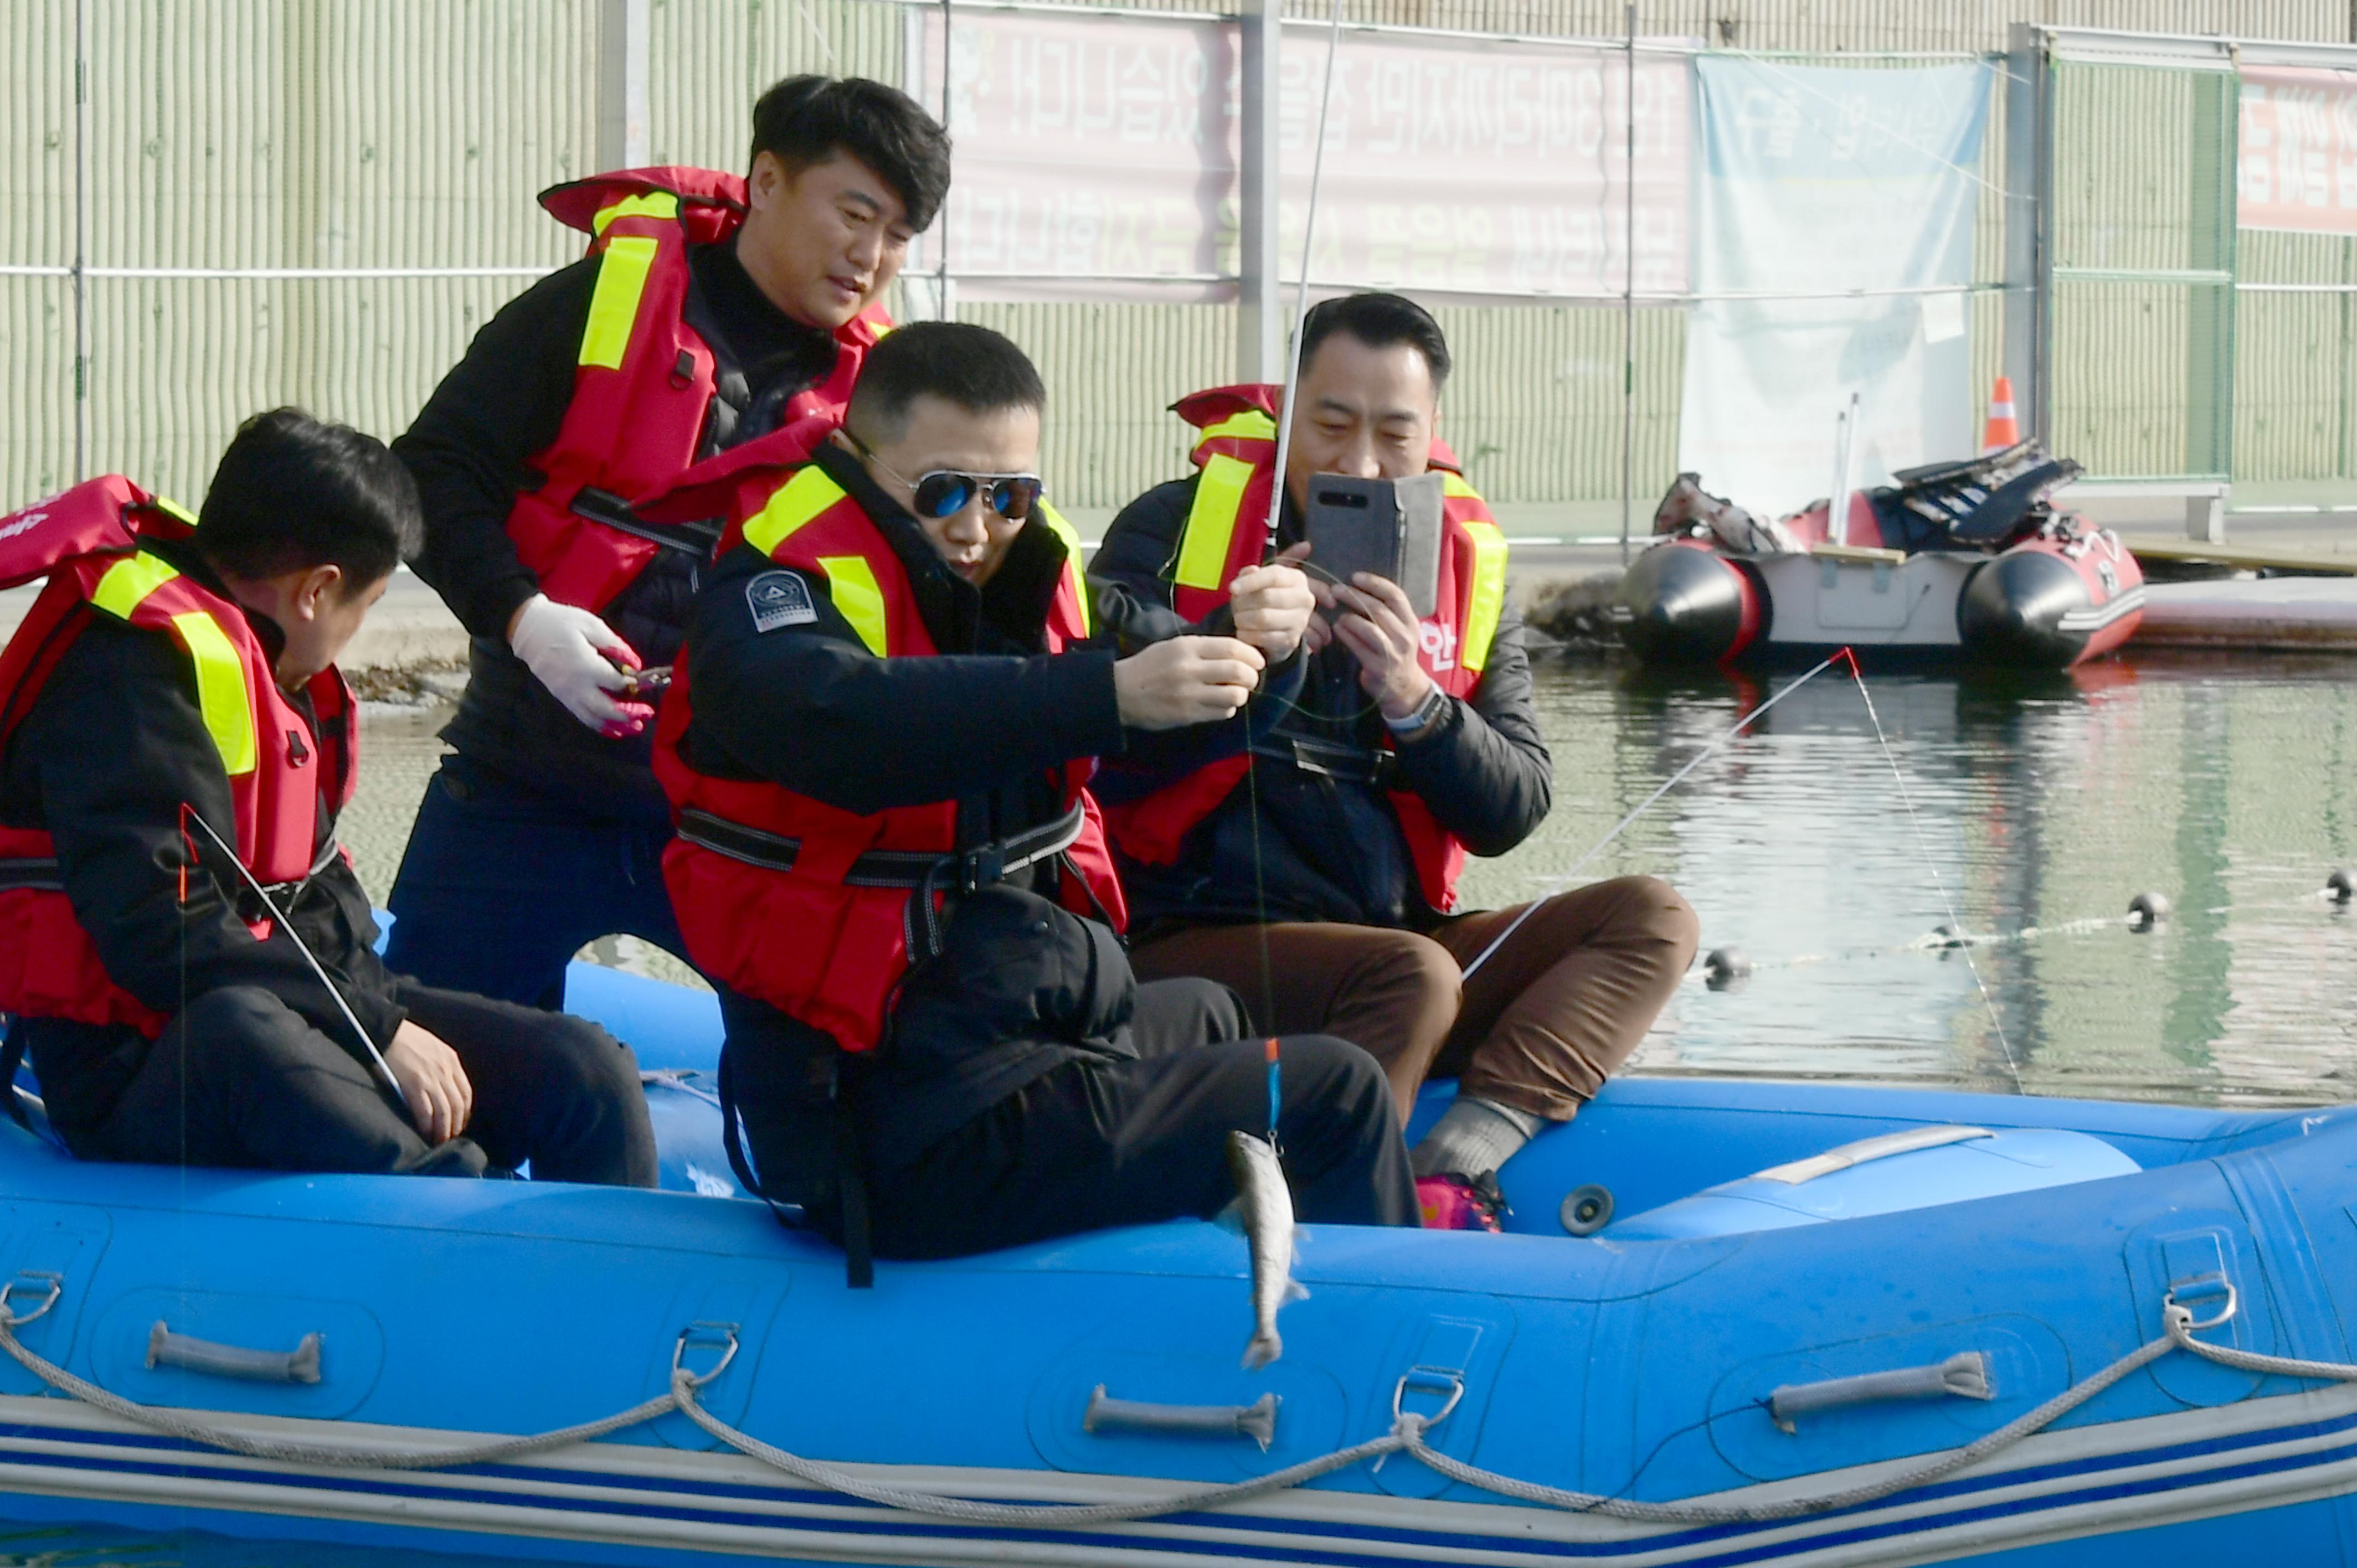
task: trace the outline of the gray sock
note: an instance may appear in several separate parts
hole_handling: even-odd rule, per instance
[[[1417,1179],[1447,1172],[1474,1177],[1496,1171],[1547,1123],[1544,1118],[1486,1100],[1460,1095],[1410,1154],[1412,1170]]]

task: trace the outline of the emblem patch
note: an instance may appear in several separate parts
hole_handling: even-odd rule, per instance
[[[817,617],[812,595],[805,579],[793,571],[779,570],[762,573],[747,583],[746,595],[756,631],[763,634],[791,626],[813,623]]]

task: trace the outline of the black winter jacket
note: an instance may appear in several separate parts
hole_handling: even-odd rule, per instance
[[[1135,939],[1178,925],[1230,920],[1326,921],[1428,929],[1437,918],[1425,900],[1386,787],[1413,790],[1475,855],[1502,855],[1542,822],[1551,804],[1552,764],[1540,732],[1520,617],[1510,605],[1501,616],[1483,676],[1471,701],[1453,700],[1434,731],[1398,749],[1385,786],[1303,768],[1293,738],[1372,756],[1386,735],[1349,650],[1335,642],[1310,659],[1291,712],[1270,715],[1275,731],[1256,745],[1254,791],[1240,789],[1189,833],[1174,864],[1163,867],[1120,862]],[[1096,612],[1123,651],[1175,635],[1228,628],[1225,607],[1202,626],[1189,625],[1173,608],[1168,572],[1193,501],[1196,479],[1163,484],[1135,501],[1116,518],[1089,568]],[[1132,800],[1176,781],[1190,769],[1167,756],[1110,757],[1096,791],[1106,803]],[[1288,499],[1280,521],[1280,543],[1301,538],[1302,522]],[[1243,736],[1232,725],[1216,755],[1235,756]]]
[[[196,700],[192,664],[170,639],[85,609],[86,621],[0,758],[0,822],[52,834],[67,896],[112,979],[149,1008],[170,1015],[196,996],[228,986],[262,986],[358,1058],[366,1059],[334,1003],[283,931],[257,942],[238,913],[244,897],[235,868],[199,832],[185,906],[178,901],[178,868],[188,860],[178,813],[185,801],[226,836],[233,834],[231,789]],[[340,855],[304,886],[285,912],[382,1050],[406,1015],[393,999],[394,980],[372,950],[376,931],[370,901]],[[150,1044],[135,1030],[53,1019],[21,1019],[50,1120],[69,1138],[102,1122],[144,1060]],[[228,596],[217,577],[186,544],[150,543],[145,547],[215,593]],[[276,624],[249,612],[248,620],[273,653],[283,642]],[[333,813],[322,801],[317,847],[333,839]],[[292,701],[309,717],[307,698]]]
[[[539,482],[527,461],[555,440],[569,403],[598,263],[585,259],[541,281],[494,316],[393,448],[417,480],[425,516],[426,543],[414,569],[439,592],[471,636],[469,686],[444,736],[458,752],[592,816],[663,822],[668,811],[649,768],[651,734],[610,740],[576,721],[509,649],[507,622],[539,586],[505,532],[515,494]],[[716,386],[699,454],[705,456],[776,428],[785,401],[832,374],[837,350],[833,336],[794,322],[772,306],[741,267],[731,241],[691,250],[692,282],[685,317],[716,354]],[[702,564],[694,556],[665,548],[603,614],[650,667],[673,662]]]
[[[1067,761],[1124,749],[1111,652],[1090,646],[1046,655],[1041,630],[1066,558],[1061,542],[1041,522],[1022,531],[1000,569],[980,591],[940,563],[916,521],[876,487],[855,460],[828,446],[817,461],[875,521],[904,565],[938,656],[876,658],[833,607],[823,580],[808,582],[816,619],[762,631],[753,618],[751,584],[783,569],[748,545],[724,553],[692,609],[685,654],[694,714],[682,740],[683,760],[708,777],[770,781],[842,810],[864,814],[953,799],[958,804],[957,844],[967,848],[1052,822],[1064,813],[1059,771]],[[1003,1012],[978,1031],[951,1003],[963,988],[909,976],[891,1040],[860,1066],[865,1152],[881,1167],[915,1155],[968,1119],[1064,1061],[1103,1049],[1104,1021],[1124,1014],[1127,968],[1109,937],[1075,934],[1083,922],[1062,917],[1063,934],[1030,946],[997,929],[985,955],[968,951],[952,965],[995,976],[994,994],[1029,1008],[1028,998],[1075,993],[1072,1019],[1037,1018],[1037,1029],[1011,1025]],[[810,1088],[801,1106],[808,1130],[793,1141],[815,1152],[832,1151],[831,1113],[823,1097],[836,1047],[823,1032],[791,1020],[763,1037],[786,1040],[802,1061],[743,1063],[737,1072]],[[1017,891],[1052,892],[1045,863],[1018,876]],[[802,1200],[775,1172],[762,1172],[773,1197]],[[949,942],[959,947],[959,915],[952,913]]]

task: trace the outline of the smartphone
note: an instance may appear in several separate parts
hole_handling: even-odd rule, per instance
[[[1308,562],[1321,578],[1347,585],[1358,571],[1383,576],[1401,585],[1417,617],[1428,617],[1436,612],[1444,480],[1438,473],[1430,473],[1397,480],[1372,479],[1325,474],[1315,475],[1309,482],[1307,536],[1312,547]]]

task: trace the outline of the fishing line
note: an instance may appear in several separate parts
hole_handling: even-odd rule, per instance
[[[1838,653],[1822,661],[1740,718],[1734,725],[1713,739],[1581,855],[1566,871],[1550,879],[1556,891],[1567,886],[1579,871],[1717,751],[1738,736],[1780,703],[1835,663],[1843,655]],[[1551,894],[1544,894],[1527,903],[1517,916],[1462,971],[1463,978],[1469,979],[1513,934]]]
[[[1928,844],[1903,771],[1888,739],[1853,651],[1845,648],[1837,657],[1846,658],[1886,759],[1893,774],[1917,846],[1942,901],[1952,929],[1961,936],[1964,925]],[[1973,957],[1969,942],[1957,947],[1986,1006],[2018,1095],[2028,1093],[1996,1004]]]
[[[1303,338],[1308,308],[1308,291],[1333,81],[1342,18],[1342,0],[1331,0],[1328,49],[1314,145],[1313,164],[1296,303],[1295,323],[1287,357],[1287,368],[1278,403],[1278,437],[1265,529],[1264,556],[1275,553],[1289,462],[1294,401],[1299,380]],[[1245,703],[1245,778],[1251,833],[1263,1021],[1273,1026],[1275,1014],[1256,762],[1252,747],[1254,697]],[[1275,1147],[1281,1096],[1281,1067],[1278,1039],[1272,1034],[1266,1044],[1269,1102],[1269,1141]]]
[[[193,822],[223,854],[273,919],[274,929],[283,929],[328,993],[337,1009],[405,1112],[413,1111],[408,1100],[373,1040],[356,1017],[343,995],[303,939],[235,851],[195,808],[183,802],[181,809],[182,822]]]

